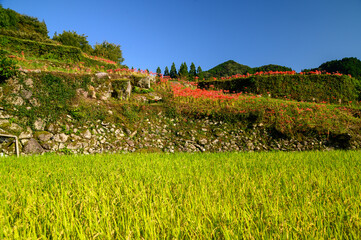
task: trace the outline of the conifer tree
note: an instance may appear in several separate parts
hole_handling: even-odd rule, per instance
[[[196,68],[194,63],[192,62],[190,66],[189,75],[192,79],[193,78],[196,76]]]
[[[197,71],[197,75],[199,79],[199,80],[203,80],[204,79],[204,75],[202,70],[200,66],[198,66]]]
[[[175,64],[173,61],[170,72],[170,77],[173,78],[177,78],[178,76],[177,75],[177,71],[175,65]]]
[[[159,66],[156,70],[157,76],[160,76],[161,74],[161,68]]]
[[[167,66],[166,65],[164,72],[164,74],[162,75],[166,76],[170,76],[169,70]]]
[[[188,68],[186,63],[184,63],[186,62],[182,63],[179,70],[179,74],[181,78],[188,78],[188,73],[189,75],[188,70]]]

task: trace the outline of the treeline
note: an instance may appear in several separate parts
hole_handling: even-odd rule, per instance
[[[79,48],[85,53],[110,60],[116,63],[121,64],[124,60],[120,46],[116,44],[105,41],[102,43],[96,43],[93,48],[89,43],[86,36],[83,34],[79,34],[74,31],[64,31],[60,34],[55,33],[52,39],[48,36],[47,26],[44,21],[40,22],[37,18],[20,14],[10,9],[4,9],[0,3],[0,35],[10,36],[13,37],[47,43],[60,44],[67,46],[71,46]]]
[[[334,73],[338,72],[342,74],[350,75],[360,80],[361,80],[361,61],[358,59],[354,57],[350,57],[348,58],[344,58],[340,60],[334,60],[326,62],[322,64],[317,68],[311,69],[305,69],[301,71],[305,72],[314,71],[316,70],[321,71],[325,71],[330,73]]]
[[[163,75],[172,78],[177,78],[189,80],[198,80],[196,79],[202,80],[204,79],[204,75],[201,67],[199,66],[196,68],[195,64],[192,62],[190,66],[189,71],[186,62],[183,62],[180,66],[179,70],[177,70],[177,69],[174,62],[173,62],[170,69],[170,71],[167,65],[164,70]],[[161,75],[162,71],[160,67],[158,67],[156,71],[157,75]]]

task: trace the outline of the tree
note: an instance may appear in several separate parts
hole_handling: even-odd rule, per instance
[[[156,70],[157,76],[160,76],[161,74],[161,68],[159,66]]]
[[[94,49],[93,54],[100,57],[108,59],[120,64],[124,61],[124,58],[122,56],[122,50],[120,49],[120,45],[118,45],[105,41],[101,44],[99,44],[97,43],[94,47]]]
[[[177,71],[175,65],[175,64],[173,61],[170,72],[170,77],[173,78],[177,78],[178,76]]]
[[[188,68],[186,63],[184,63],[186,62],[182,63],[179,70],[179,74],[181,78],[188,78],[188,73],[189,75],[188,70]]]
[[[192,62],[190,66],[189,75],[191,78],[197,77],[196,76],[197,72],[196,74],[196,68],[194,63]]]
[[[74,31],[63,31],[63,33],[58,35],[55,31],[55,33],[53,37],[53,40],[57,41],[63,44],[64,45],[72,46],[80,48],[82,51],[91,54],[93,49],[87,40],[87,36],[83,35],[85,34],[80,35],[78,34]]]
[[[164,72],[164,74],[162,75],[166,76],[170,76],[170,73],[168,68],[166,65]]]
[[[202,70],[200,66],[198,66],[197,71],[197,75],[200,80],[203,80],[204,79],[204,75]]]

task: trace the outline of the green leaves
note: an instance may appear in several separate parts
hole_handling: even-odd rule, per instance
[[[0,80],[4,80],[7,79],[16,74],[17,71],[16,60],[14,60],[4,55],[4,51],[0,51]]]

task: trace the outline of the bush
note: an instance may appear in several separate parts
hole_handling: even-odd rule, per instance
[[[7,79],[16,74],[17,70],[16,61],[6,56],[6,51],[0,50],[0,78],[1,82]]]

